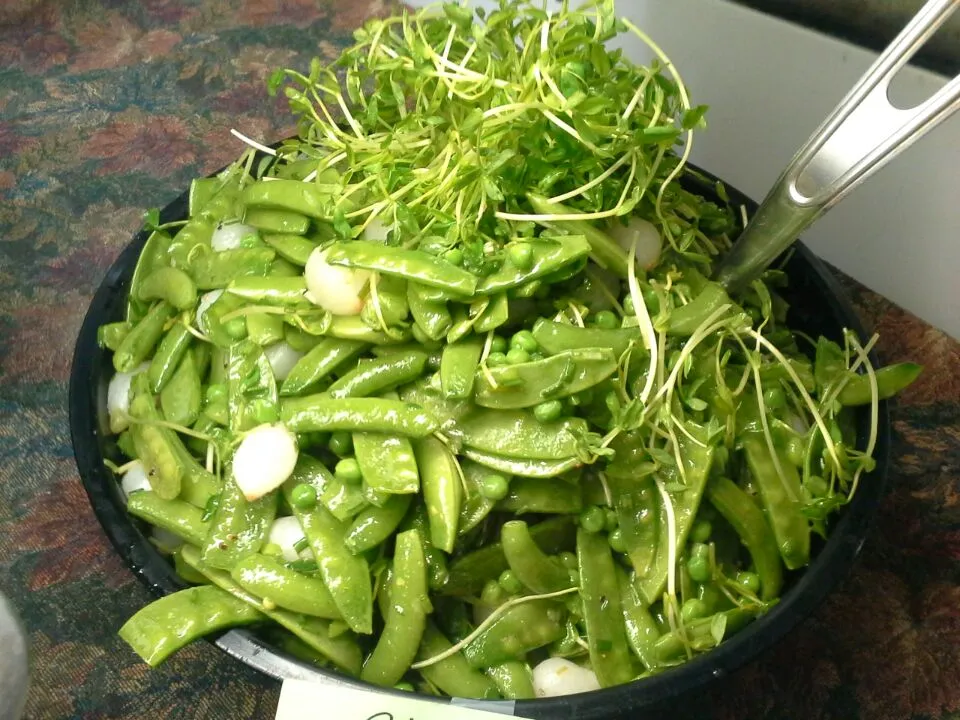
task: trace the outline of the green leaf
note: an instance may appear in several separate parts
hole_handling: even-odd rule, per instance
[[[705,128],[706,124],[704,118],[708,109],[708,105],[699,105],[683,113],[681,124],[684,130],[691,130],[697,128]]]
[[[152,208],[144,212],[143,217],[144,229],[148,231],[153,231],[159,228],[160,224],[160,213],[158,208]]]
[[[268,92],[271,97],[275,96],[285,78],[286,74],[283,69],[277,69],[268,77],[267,86]]]

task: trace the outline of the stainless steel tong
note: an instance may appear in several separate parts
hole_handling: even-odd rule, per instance
[[[851,192],[868,177],[960,108],[960,76],[955,77],[927,100],[909,110],[897,109],[888,99],[889,86],[897,73],[960,6],[960,0],[929,0],[858,82],[796,155],[764,200],[758,210],[718,269],[717,279],[728,288],[736,289],[758,276],[814,222]]]

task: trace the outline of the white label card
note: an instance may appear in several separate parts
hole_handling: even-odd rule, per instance
[[[445,702],[431,702],[342,686],[298,680],[288,680],[283,682],[275,720],[302,720],[334,718],[338,720],[503,720],[513,714],[492,713]],[[513,703],[501,703],[506,707]]]

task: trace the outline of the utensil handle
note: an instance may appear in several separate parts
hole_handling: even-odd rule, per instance
[[[890,83],[899,71],[960,6],[960,0],[929,0],[880,56],[794,157],[719,268],[716,278],[726,286],[736,288],[756,277],[794,241],[800,233],[876,171],[960,108],[960,74],[923,102],[910,109],[899,109],[891,104],[888,97]]]

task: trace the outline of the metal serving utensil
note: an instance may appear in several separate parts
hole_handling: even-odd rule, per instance
[[[960,6],[960,0],[929,0],[881,55],[799,151],[770,191],[717,271],[716,279],[728,288],[736,289],[756,278],[814,222],[851,192],[863,181],[940,123],[960,109],[960,75],[954,78],[927,100],[909,110],[897,109],[888,99],[889,85],[897,73]]]

